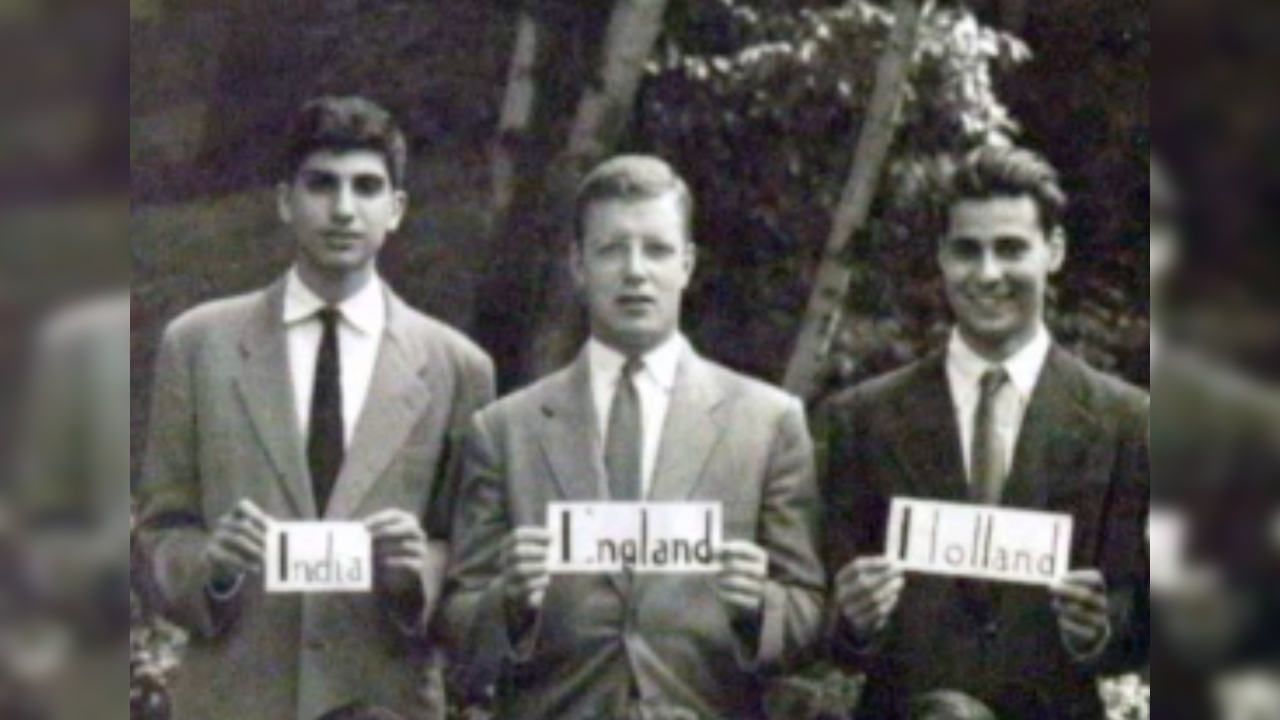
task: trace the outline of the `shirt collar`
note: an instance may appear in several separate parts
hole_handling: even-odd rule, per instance
[[[1047,328],[1041,325],[1032,341],[1015,355],[1001,364],[1008,374],[1012,383],[1025,402],[1029,402],[1033,396],[1053,346],[1052,337]],[[948,352],[948,364],[953,374],[967,387],[976,387],[984,374],[996,365],[976,354],[957,329],[953,333]]]
[[[372,336],[378,335],[385,326],[386,318],[386,301],[382,281],[375,275],[372,281],[350,298],[339,304],[337,308],[343,320],[360,333]],[[312,319],[328,304],[304,284],[296,269],[291,270],[286,281],[283,320],[289,327]]]
[[[669,393],[674,390],[679,368],[687,342],[681,334],[677,333],[661,345],[648,353],[642,359],[645,373],[664,390]],[[616,350],[593,338],[588,342],[588,355],[590,364],[593,370],[602,381],[606,380],[611,383],[615,377],[619,375],[627,361],[627,357]]]

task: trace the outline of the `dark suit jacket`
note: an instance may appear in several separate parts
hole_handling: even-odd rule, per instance
[[[840,665],[870,675],[861,717],[882,720],[902,718],[909,698],[934,690],[958,690],[994,705],[1004,718],[1097,720],[1103,713],[1096,683],[1099,672],[1136,664],[1143,649],[1137,645],[1134,608],[1148,575],[1144,533],[1149,489],[1147,450],[1148,400],[1142,393],[1089,368],[1060,349],[1052,351],[1024,422],[1004,504],[1011,507],[1071,514],[1077,523],[1072,566],[1102,569],[1112,592],[1114,637],[1105,656],[1088,665],[1075,662],[1064,649],[1047,590],[999,587],[992,614],[974,614],[959,584],[953,580],[912,576],[887,634],[872,648],[856,648],[844,623],[834,623],[832,648]],[[826,412],[826,488],[829,515],[828,566],[834,574],[858,557],[884,555],[890,504],[895,496],[968,503],[962,445],[942,354],[897,373],[861,386],[836,399]]]
[[[242,499],[251,499],[271,516],[282,520],[359,519],[389,508],[402,508],[422,517],[433,539],[448,538],[448,473],[474,411],[492,399],[492,366],[487,357],[459,334],[413,310],[388,291],[388,322],[366,404],[327,512],[317,510],[296,418],[282,315],[284,282],[266,291],[203,306],[175,321],[165,333],[155,384],[148,451],[140,493],[141,529],[163,612],[192,633],[192,641],[174,686],[175,720],[310,720],[357,699],[383,705],[414,719],[439,720],[443,713],[441,693],[423,694],[424,686],[440,691],[440,674],[423,671],[433,653],[424,638],[439,596],[442,567],[421,569],[426,608],[416,621],[391,614],[378,595],[267,596],[260,582],[247,581],[231,604],[214,603],[208,594],[209,570],[201,555],[211,527]]]
[[[514,639],[506,624],[500,569],[501,545],[515,527],[546,526],[547,504],[558,501],[600,501],[608,496],[585,355],[571,368],[480,413],[471,433],[442,626],[468,685],[485,686],[497,681],[499,720],[599,720],[618,716],[637,698],[696,711],[701,718],[763,719],[764,674],[814,646],[821,635],[825,575],[819,559],[820,524],[812,445],[800,401],[687,353],[679,371],[650,498],[656,502],[715,501],[724,503],[726,539],[752,540],[769,551],[772,559],[763,624],[757,636],[734,629],[710,577],[635,577],[629,586],[616,577],[554,577],[533,635]]]

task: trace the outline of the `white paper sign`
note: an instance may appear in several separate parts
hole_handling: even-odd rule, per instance
[[[366,527],[360,523],[342,522],[281,522],[270,525],[267,540],[267,556],[265,566],[267,592],[275,594],[298,593],[367,593],[373,589],[372,538]]]
[[[910,572],[993,582],[1040,586],[1051,585],[1069,573],[1074,521],[1071,516],[938,502],[897,499],[892,506],[887,554]]]
[[[709,503],[678,504],[662,503],[562,503],[549,506],[548,526],[552,535],[550,570],[552,574],[597,574],[627,571],[639,574],[690,574],[719,572],[718,556],[723,538],[722,505]]]
[[[1151,586],[1157,590],[1167,590],[1173,588],[1180,580],[1184,574],[1187,533],[1185,520],[1182,516],[1172,513],[1156,511],[1151,513],[1148,524],[1148,536],[1151,578]]]

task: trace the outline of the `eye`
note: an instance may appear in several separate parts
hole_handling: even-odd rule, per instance
[[[652,260],[667,260],[677,255],[678,251],[675,245],[664,240],[656,239],[650,239],[645,242],[644,247],[644,252],[646,257]]]
[[[983,253],[982,243],[974,239],[961,237],[948,240],[946,244],[946,252],[952,257],[958,260],[969,261],[980,259]]]
[[[364,197],[375,197],[383,193],[388,185],[387,181],[382,177],[374,175],[364,175],[356,177],[353,184],[356,193]]]
[[[618,240],[609,240],[593,245],[592,253],[598,257],[607,258],[613,258],[625,255],[628,248],[627,244]]]
[[[1024,238],[1010,237],[997,240],[995,249],[997,256],[1004,260],[1011,261],[1019,261],[1025,258],[1030,254],[1032,246],[1030,242]]]
[[[301,179],[301,184],[308,192],[315,193],[325,193],[334,191],[338,185],[338,181],[336,177],[328,173],[318,172],[306,172]]]

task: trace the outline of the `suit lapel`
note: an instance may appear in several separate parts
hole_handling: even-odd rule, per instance
[[[297,421],[288,355],[286,330],[283,321],[284,281],[268,290],[245,330],[241,346],[243,362],[236,381],[238,391],[254,429],[299,517],[314,518],[317,513]]]
[[[1011,475],[1005,495],[1005,504],[1012,507],[1043,510],[1048,508],[1051,492],[1062,492],[1092,474],[1092,467],[1107,446],[1096,418],[1081,404],[1075,387],[1077,370],[1064,352],[1056,347],[1049,358],[1023,423]]]
[[[919,497],[955,502],[967,502],[969,495],[960,428],[945,369],[945,356],[940,354],[926,359],[918,368],[919,380],[904,400],[897,414],[899,422],[889,427],[891,450],[899,463],[909,471],[914,491]]]
[[[426,359],[413,352],[405,336],[406,309],[398,298],[387,290],[387,325],[367,397],[326,515],[329,519],[351,518],[359,511],[361,503],[394,460],[431,400],[430,390],[421,375]],[[435,478],[424,478],[428,483]]]
[[[547,422],[543,424],[541,435],[543,450],[556,482],[565,500],[577,502],[603,501],[608,498],[606,476],[602,454],[602,442],[592,396],[589,362],[585,350],[575,363],[559,378],[556,386],[550,389],[549,396],[542,409]]]
[[[668,412],[652,486],[649,496],[653,502],[680,502],[690,499],[704,478],[704,470],[724,431],[716,411],[724,400],[720,385],[708,364],[690,349],[686,351],[681,363]]]

